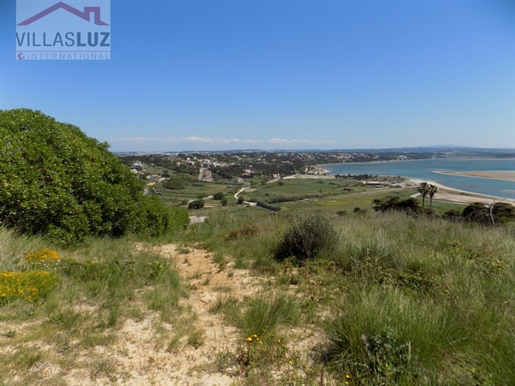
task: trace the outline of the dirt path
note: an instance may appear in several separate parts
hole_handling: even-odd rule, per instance
[[[212,256],[204,250],[190,249],[178,250],[175,245],[165,245],[160,247],[156,247],[154,251],[171,260],[171,264],[178,270],[185,284],[190,286],[190,296],[181,302],[184,307],[191,310],[193,317],[182,321],[187,325],[159,324],[159,315],[150,313],[140,321],[128,318],[118,335],[118,340],[114,346],[97,348],[97,355],[104,357],[108,357],[115,367],[118,374],[125,374],[126,380],[121,384],[134,385],[168,385],[215,386],[230,385],[241,380],[236,368],[219,369],[215,364],[218,354],[237,347],[241,338],[236,328],[225,324],[220,316],[209,311],[220,297],[229,296],[240,299],[256,292],[259,287],[256,279],[250,276],[249,271],[232,269],[232,262],[222,268],[213,262]],[[187,333],[177,341],[173,348],[169,350],[155,338],[163,334],[168,336],[183,328]],[[90,382],[80,382],[83,374],[71,372],[67,380],[72,384],[95,384]],[[198,332],[194,337],[188,336],[191,331]],[[158,331],[164,329],[169,331]]]
[[[235,269],[231,257],[215,258],[207,251],[191,247],[185,248],[170,244],[149,248],[169,260],[172,267],[178,271],[184,285],[189,287],[189,296],[180,299],[180,310],[168,321],[163,321],[160,313],[149,310],[138,296],[148,293],[149,287],[136,291],[133,312],[130,303],[124,320],[120,320],[118,328],[108,329],[102,334],[91,332],[91,339],[107,339],[101,343],[92,340],[91,345],[80,344],[80,336],[75,337],[67,331],[48,331],[53,336],[49,341],[49,335],[31,338],[30,344],[31,350],[45,353],[42,358],[29,366],[28,374],[10,374],[8,385],[31,384],[26,381],[34,374],[42,385],[146,385],[214,386],[245,385],[249,377],[236,362],[236,356],[246,342],[240,331],[223,320],[221,315],[210,311],[222,299],[229,297],[239,300],[259,294],[269,293],[269,279],[252,276],[249,270]],[[269,380],[263,380],[263,386],[277,384],[275,376],[287,381],[290,376],[303,377],[312,370],[314,350],[323,339],[321,329],[303,325],[289,329],[285,336],[289,338],[288,355],[279,365],[284,367],[274,371]],[[7,322],[0,322],[0,332],[15,330],[17,335],[30,336],[33,322],[15,326]],[[96,312],[95,305],[78,303],[75,311],[86,314]],[[297,358],[295,369],[288,358]],[[4,333],[0,338],[6,340],[11,339]],[[147,248],[140,243],[135,249]],[[16,347],[7,347],[14,353]],[[332,384],[326,379],[325,385]]]

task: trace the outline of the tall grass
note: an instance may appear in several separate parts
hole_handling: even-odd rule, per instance
[[[329,361],[340,372],[350,374],[357,379],[371,380],[380,384],[390,381],[414,381],[437,370],[444,358],[444,353],[452,353],[465,340],[458,321],[445,308],[431,302],[421,302],[396,290],[386,291],[378,286],[365,291],[356,291],[349,295],[340,305],[341,312],[327,323],[326,328],[331,344],[328,354]]]
[[[411,218],[399,213],[363,216],[353,215],[319,217],[334,230],[329,247],[296,265],[275,259],[275,252],[288,233],[300,228],[295,216],[271,214],[259,208],[236,208],[211,212],[207,222],[190,227],[184,234],[184,242],[202,246],[221,256],[233,256],[237,268],[252,268],[256,272],[270,277],[268,290],[275,295],[261,293],[240,303],[229,297],[213,307],[212,312],[223,313],[229,322],[239,327],[245,337],[258,336],[266,342],[266,335],[278,330],[282,333],[301,319],[301,308],[310,314],[301,320],[313,327],[325,327],[325,361],[321,364],[343,383],[348,379],[355,385],[385,384],[508,385],[515,379],[515,368],[512,364],[515,340],[515,225],[489,228],[434,219]],[[76,249],[58,250],[63,259],[53,272],[60,277],[60,286],[51,292],[43,303],[27,304],[20,302],[4,305],[0,319],[22,321],[38,317],[67,334],[84,334],[93,329],[95,337],[79,336],[83,342],[97,342],[104,330],[118,328],[124,319],[131,316],[136,305],[159,312],[164,320],[173,320],[179,308],[178,298],[187,293],[167,261],[147,250],[136,252],[128,239],[116,240],[94,240]],[[22,257],[24,253],[47,246],[43,239],[18,237],[9,231],[0,230],[0,270],[31,269]],[[80,314],[72,307],[85,303],[96,306]],[[192,335],[191,344],[198,344],[203,337]]]
[[[266,337],[275,332],[281,326],[290,326],[298,323],[300,316],[300,309],[294,299],[288,296],[282,295],[271,296],[262,294],[244,301],[240,304],[234,303],[229,303],[226,312],[228,320],[240,328],[245,336],[252,336],[255,334],[261,337]]]
[[[492,228],[450,222],[438,219],[412,218],[398,213],[364,216],[327,216],[324,221],[333,224],[338,236],[333,247],[313,261],[307,262],[292,270],[288,260],[281,264],[274,259],[274,253],[284,236],[296,226],[295,218],[285,215],[265,215],[249,207],[246,212],[224,214],[224,219],[213,214],[211,221],[195,232],[202,233],[202,244],[213,250],[219,250],[247,262],[249,266],[278,276],[276,287],[288,290],[292,286],[305,298],[315,302],[319,312],[330,313],[323,323],[329,338],[327,342],[327,360],[339,375],[352,375],[356,384],[481,384],[504,385],[515,379],[515,369],[511,364],[515,342],[515,228],[513,224]],[[255,230],[252,235],[235,232],[250,226]],[[320,318],[314,316],[310,320],[316,323]]]

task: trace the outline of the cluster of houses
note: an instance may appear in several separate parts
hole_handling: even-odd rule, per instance
[[[214,182],[212,168],[220,168],[231,167],[235,169],[241,165],[240,171],[230,170],[238,174],[233,183],[242,183],[246,178],[251,178],[256,174],[270,175],[275,179],[279,178],[279,172],[284,175],[295,173],[302,168],[305,174],[326,175],[325,171],[313,166],[303,167],[307,164],[313,164],[359,162],[378,160],[404,160],[410,158],[405,155],[399,154],[391,154],[387,156],[383,154],[334,152],[249,152],[230,153],[173,153],[153,154],[154,157],[162,157],[173,165],[172,169],[178,167],[182,171],[186,166],[189,174],[193,174],[198,170],[198,181]],[[145,174],[145,165],[140,161],[135,161],[130,167],[131,172],[138,174]],[[153,174],[145,177],[150,181],[160,182],[170,176]],[[270,165],[277,165],[275,169],[271,175]],[[370,185],[376,185],[376,181],[370,181]]]

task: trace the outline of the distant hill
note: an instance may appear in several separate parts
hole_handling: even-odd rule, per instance
[[[179,153],[186,154],[214,154],[251,153],[397,153],[401,154],[410,153],[435,153],[454,152],[456,156],[497,156],[501,154],[515,157],[515,148],[477,148],[468,146],[454,145],[432,145],[428,146],[409,147],[389,148],[380,148],[344,149],[345,148],[324,150],[320,149],[276,149],[272,150],[252,149],[242,149],[220,150],[215,151],[211,150],[185,150],[181,151],[173,150],[159,152],[151,151],[134,151],[112,152],[117,155],[156,154],[175,154]]]

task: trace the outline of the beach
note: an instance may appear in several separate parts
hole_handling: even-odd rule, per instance
[[[511,159],[439,159],[400,161],[378,163],[342,164],[325,164],[320,166],[330,170],[331,174],[359,174],[399,176],[416,181],[433,181],[441,185],[443,190],[451,195],[440,193],[436,195],[440,197],[445,197],[455,202],[471,202],[469,196],[475,200],[483,202],[486,200],[491,201],[515,202],[515,160]]]
[[[486,195],[478,194],[457,189],[451,188],[435,182],[417,179],[411,179],[402,183],[404,187],[413,187],[414,185],[418,185],[423,182],[437,186],[438,190],[433,199],[435,201],[446,201],[467,204],[478,202],[485,204],[499,203],[500,202],[507,203],[515,206],[515,200],[511,199]]]
[[[500,202],[508,203],[515,206],[515,199],[494,196],[475,193],[463,190],[452,188],[436,182],[423,179],[413,178],[409,178],[399,185],[406,188],[417,186],[423,182],[434,185],[438,187],[438,191],[433,200],[438,201],[445,201],[466,204],[470,204],[475,202],[479,202],[485,204],[490,204]],[[464,176],[494,179],[508,181],[515,181],[515,171],[508,170],[506,171],[477,171],[455,172],[437,172],[441,174],[450,174]],[[300,178],[323,179],[330,179],[336,177],[333,175],[324,175],[321,173],[331,173],[331,171],[324,168],[320,165],[317,165],[315,171],[321,174],[298,174],[285,177],[285,179]]]

